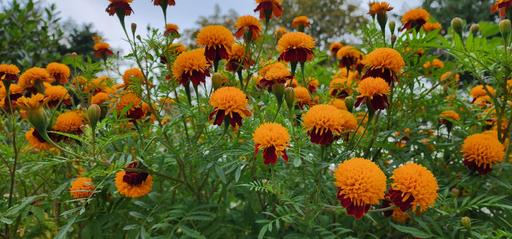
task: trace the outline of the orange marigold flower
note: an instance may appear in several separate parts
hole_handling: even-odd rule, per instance
[[[286,28],[284,27],[280,26],[275,30],[274,35],[275,35],[277,40],[279,40],[282,36],[288,32]]]
[[[292,21],[292,27],[298,29],[302,31],[305,29],[303,28],[309,27],[311,24],[309,18],[306,16],[296,16]]]
[[[448,71],[444,73],[440,76],[440,81],[443,82],[453,81],[451,80],[459,81],[460,79],[460,75],[452,72],[450,71]]]
[[[165,26],[164,36],[172,35],[176,35],[179,36],[179,31],[178,33],[179,27],[175,24],[167,23]]]
[[[123,170],[116,173],[115,181],[115,185],[118,192],[122,195],[126,197],[135,198],[142,197],[146,195],[151,192],[153,183],[153,178],[136,162],[132,162]]]
[[[448,111],[444,111],[440,114],[440,118],[444,119],[448,119],[451,120],[456,121],[460,120],[460,115],[456,112],[452,110],[446,110]]]
[[[125,71],[122,78],[123,78],[124,86],[127,87],[131,85],[132,84],[140,84],[143,82],[144,78],[143,72],[138,68],[130,68]]]
[[[307,88],[300,86],[296,86],[298,87],[293,88],[295,96],[295,102],[300,109],[302,109],[307,105],[311,105],[312,101],[311,97]]]
[[[210,76],[209,70],[210,64],[204,55],[204,48],[199,48],[201,49],[197,49],[184,52],[177,56],[176,60],[174,62],[172,70],[174,76],[177,81],[184,86],[188,87],[191,81],[194,86],[197,86],[202,83],[205,83],[206,76]]]
[[[46,69],[37,67],[33,67],[22,73],[19,79],[19,86],[25,89],[31,89],[35,87],[42,87],[44,82],[51,83],[52,83],[53,79],[50,76]]]
[[[160,61],[162,64],[166,64],[168,63],[167,56],[177,56],[186,51],[187,49],[185,45],[181,43],[172,43],[168,45],[166,49],[166,54],[162,54],[160,57]]]
[[[91,178],[87,177],[79,177],[72,181],[69,191],[73,199],[81,199],[90,197],[94,192],[95,188]]]
[[[98,42],[94,44],[93,48],[95,57],[100,58],[105,58],[113,55],[113,51],[110,49],[110,45],[108,43],[104,42]]]
[[[338,109],[331,105],[321,104],[313,106],[308,112],[306,112],[303,117],[303,125],[311,139],[312,143],[324,145],[328,145],[341,137],[341,135],[355,130],[357,126],[357,121],[353,115],[350,112]]]
[[[228,59],[229,55],[228,54],[229,49],[234,42],[234,38],[230,30],[223,26],[219,25],[211,25],[202,28],[197,35],[196,41],[198,45],[205,47],[204,56],[210,61],[217,62],[222,59]]]
[[[29,111],[33,110],[37,110],[43,107],[43,106],[47,101],[47,100],[42,94],[38,93],[37,94],[30,96],[32,97],[27,97],[23,96],[19,98],[18,97],[17,104],[21,109]]]
[[[392,86],[394,82],[398,80],[398,76],[397,76],[405,65],[405,63],[402,57],[399,52],[393,49],[389,48],[377,48],[364,57],[361,63],[366,66],[367,70],[362,78],[371,77],[379,77],[385,80],[388,84]]]
[[[432,60],[431,65],[431,66],[439,69],[444,68],[444,62],[436,58],[437,59]]]
[[[504,19],[506,17],[506,13],[509,7],[510,8],[512,5],[512,0],[496,0],[495,5],[494,3],[491,7],[491,11],[492,13],[499,12],[499,15],[501,19]]]
[[[249,15],[245,16],[240,16],[235,24],[235,30],[236,28],[235,36],[240,39],[240,38],[245,37],[243,38],[247,41],[253,41],[257,39],[261,36],[262,27],[260,21],[256,18],[252,16]]]
[[[353,158],[343,162],[336,167],[334,174],[335,180],[335,184],[337,188],[337,198],[345,209],[346,207],[347,214],[359,219],[369,210],[370,206],[378,204],[384,197],[386,189],[386,176],[378,166],[373,162],[367,159],[361,158]]]
[[[258,12],[259,10],[259,15],[260,19],[266,19],[267,23],[272,17],[279,18],[282,14],[282,0],[255,0],[258,5],[257,6],[254,10],[254,12]]]
[[[176,0],[153,0],[153,4],[156,6],[162,5],[164,4],[170,6],[174,6],[176,4],[175,1]]]
[[[369,10],[368,14],[369,14],[372,16],[380,14],[385,14],[389,11],[393,10],[393,8],[389,3],[385,2],[370,2],[369,6]]]
[[[266,89],[270,91],[271,90],[273,85],[276,84],[285,84],[285,83],[293,78],[291,73],[287,66],[280,62],[276,62],[276,63],[271,64],[264,67],[259,71],[259,75],[263,77],[258,81],[258,87]]]
[[[308,89],[311,93],[315,93],[320,85],[320,83],[317,79],[311,78],[310,78],[307,84],[308,85]]]
[[[405,13],[402,17],[401,21],[403,25],[402,30],[405,29],[409,30],[414,28],[418,32],[422,26],[430,19],[430,15],[425,9],[421,8],[417,8],[409,11]]]
[[[340,77],[334,77],[329,84],[329,94],[334,97],[343,99],[351,94],[352,94],[352,86],[353,82],[350,78]]]
[[[100,105],[108,101],[110,98],[109,94],[104,92],[99,92],[97,93],[91,97],[91,104],[95,104]]]
[[[436,30],[441,30],[442,28],[441,24],[437,22],[428,22],[426,23],[422,26],[424,30],[424,31],[429,32]]]
[[[53,148],[53,146],[45,141],[40,135],[37,130],[33,129],[35,128],[31,128],[25,133],[25,137],[26,139],[32,147],[36,149],[41,151],[45,151],[49,150]]]
[[[310,36],[304,33],[300,32],[291,32],[285,34],[280,38],[278,42],[277,49],[280,54],[279,59],[288,62],[304,62],[309,61],[313,59],[313,48],[315,47],[315,43],[314,39]]]
[[[10,64],[0,64],[0,81],[8,81],[6,82],[14,83],[18,81],[18,75],[20,72],[19,68],[17,66]]]
[[[47,99],[48,106],[51,107],[55,107],[62,103],[63,104],[67,105],[71,105],[71,98],[69,94],[67,89],[65,87],[58,85],[50,85],[46,86],[44,94]]]
[[[337,59],[339,60],[340,66],[341,67],[348,68],[352,68],[356,66],[362,59],[363,57],[360,51],[355,48],[351,46],[345,46],[340,48],[336,54]]]
[[[341,49],[344,45],[340,42],[334,42],[330,44],[329,49],[330,52],[333,57],[336,57],[336,55],[340,48]]]
[[[130,16],[133,11],[130,5],[130,3],[134,0],[109,0],[110,4],[107,6],[106,11],[110,16],[116,14],[120,16]]]
[[[253,134],[253,138],[255,145],[255,156],[261,148],[263,151],[264,164],[275,164],[280,155],[285,162],[289,161],[286,152],[286,148],[288,148],[290,141],[290,137],[287,129],[280,124],[276,123],[263,123],[255,130]]]
[[[488,85],[477,85],[471,89],[470,94],[473,99],[473,102],[475,102],[478,98],[486,96],[494,96],[495,94],[495,90],[492,86]],[[490,94],[490,95],[488,94],[489,92]]]
[[[123,111],[124,113],[127,108],[126,114],[125,112],[127,119],[128,117],[131,121],[135,121],[138,120],[142,118],[148,113],[147,104],[143,102],[142,101],[137,95],[131,92],[124,92],[126,93],[122,94],[117,103],[116,108],[118,113],[122,113]]]
[[[360,75],[359,75],[358,71],[354,71],[350,70],[349,71],[345,68],[340,68],[338,72],[332,77],[335,78],[347,78],[352,81],[356,81],[359,80]]]
[[[47,65],[46,69],[49,74],[53,79],[52,81],[58,82],[60,84],[64,84],[68,83],[71,72],[68,66],[64,64],[54,62]]]
[[[464,165],[472,171],[476,171],[480,174],[486,174],[492,171],[492,166],[504,160],[504,152],[505,148],[500,142],[495,135],[484,133],[474,134],[466,138],[462,146],[462,152],[464,159]]]
[[[22,97],[24,93],[24,89],[22,88],[17,84],[11,84],[10,87],[10,97],[13,109],[14,108],[15,108],[17,104],[17,100],[21,97]],[[7,93],[5,88],[2,82],[0,82],[0,108],[3,107],[5,107],[5,103],[7,100]]]
[[[404,212],[411,208],[415,212],[425,212],[429,207],[433,206],[438,196],[438,189],[439,189],[437,181],[431,171],[420,165],[412,162],[403,165],[393,171],[391,178],[393,181],[387,195],[387,198]]]
[[[68,111],[63,113],[58,116],[53,127],[53,130],[66,133],[77,134],[81,134],[82,132],[82,127],[84,127],[86,119],[82,111]]]
[[[348,110],[347,106],[346,105],[345,100],[341,99],[340,99],[334,98],[336,99],[332,99],[329,104],[334,106],[338,109],[343,110]]]
[[[214,125],[221,126],[223,122],[229,123],[233,128],[236,128],[242,126],[242,119],[248,117],[252,115],[249,109],[248,105],[248,101],[247,97],[244,92],[239,89],[235,87],[223,87],[213,92],[213,93],[208,103],[215,108],[208,118],[213,121]]]
[[[254,62],[251,58],[250,60],[250,54],[246,54],[245,50],[246,50],[245,46],[238,44],[234,43],[230,48],[228,61],[226,64],[226,70],[233,72],[238,72],[248,68],[255,63]]]
[[[85,87],[84,87],[83,91],[88,93],[95,94],[99,92],[103,92],[107,90],[109,87],[110,82],[111,84],[111,79],[107,76],[100,76],[86,83]]]
[[[357,107],[363,103],[367,103],[368,107],[375,111],[376,110],[382,110],[387,108],[389,104],[387,97],[390,91],[390,87],[388,83],[383,79],[379,77],[374,78],[372,77],[368,77],[359,82],[358,87],[359,96],[357,98],[355,105]]]

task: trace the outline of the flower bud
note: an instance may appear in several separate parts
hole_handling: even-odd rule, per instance
[[[92,129],[95,129],[97,124],[101,117],[101,113],[102,113],[100,106],[96,104],[91,104],[93,105],[90,105],[86,112],[86,115],[90,125],[91,125]]]
[[[43,107],[38,107],[40,108],[36,108],[28,110],[27,111],[27,116],[28,120],[34,127],[37,131],[41,133],[46,132],[46,130],[49,124],[48,118],[46,112]]]
[[[388,18],[386,13],[378,13],[377,16],[377,23],[378,21],[380,28],[381,26],[381,31],[382,31],[384,35],[385,31],[385,30]]]
[[[287,105],[289,109],[292,109],[294,107],[295,101],[295,93],[293,88],[291,87],[286,87],[284,91],[285,99]]]
[[[131,23],[131,31],[134,36],[136,31],[137,27],[137,24],[135,23]]]
[[[272,93],[276,96],[278,103],[279,107],[282,103],[284,95],[284,91],[285,89],[283,84],[274,84],[272,87]]]
[[[346,103],[347,110],[351,112],[353,108],[355,101],[353,96],[348,96],[344,99],[345,101],[345,105]]]
[[[508,38],[509,34],[510,36],[511,28],[511,21],[507,19],[503,20],[502,19],[499,23],[499,28],[501,33],[504,38]]]
[[[471,34],[475,35],[479,32],[480,28],[479,29],[479,24],[472,24],[470,28],[470,30]]]
[[[395,34],[394,33],[396,26],[396,22],[394,21],[389,21],[388,25],[390,30],[391,34]]]
[[[462,226],[463,226],[467,229],[471,228],[471,219],[469,217],[465,216],[461,218],[460,222]]]
[[[391,42],[393,46],[395,42],[396,42],[397,38],[397,36],[393,34],[391,37]]]
[[[452,19],[451,24],[452,29],[461,36],[462,36],[463,24],[463,20],[461,18],[457,17],[456,17]]]
[[[214,73],[212,77],[212,84],[214,89],[217,89],[224,86],[224,85],[227,81],[226,77],[221,73]]]

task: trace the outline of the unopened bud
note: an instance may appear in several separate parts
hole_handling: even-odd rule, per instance
[[[355,100],[354,102],[354,97],[352,96],[347,96],[349,97],[345,97],[345,104],[346,106],[348,111],[352,111],[354,104]]]
[[[383,13],[378,13],[377,16],[377,22],[378,22],[382,32],[385,33],[385,30],[388,18],[386,13],[385,12]]]
[[[461,18],[457,17],[456,17],[452,19],[451,24],[452,29],[461,36],[462,36],[463,24],[463,20]]]
[[[499,23],[499,28],[501,33],[504,38],[508,38],[508,37],[510,34],[512,26],[511,25],[511,21],[507,19],[503,20],[502,19]]]
[[[391,42],[393,46],[395,42],[396,42],[397,38],[397,36],[393,34],[391,37]]]
[[[396,22],[394,21],[389,21],[388,25],[390,30],[391,34],[395,34],[394,33],[396,26]]]
[[[219,89],[217,88],[223,87],[227,80],[225,76],[221,73],[214,73],[212,77],[212,84],[214,89]]]
[[[135,23],[131,23],[131,31],[134,36],[136,31],[137,27],[137,24]]]
[[[470,28],[470,30],[471,34],[476,35],[479,31],[480,29],[479,24],[472,24]]]
[[[284,91],[285,99],[287,105],[289,109],[292,109],[294,107],[295,101],[295,93],[293,88],[291,87],[286,87]]]
[[[467,229],[471,228],[471,219],[469,217],[465,216],[461,218],[460,222],[462,226],[463,226]]]
[[[285,89],[283,84],[279,84],[277,83],[272,86],[272,93],[276,96],[278,103],[278,105],[281,105],[283,100],[284,95],[284,91]]]
[[[46,132],[47,127],[49,123],[48,118],[46,112],[42,106],[38,108],[28,110],[27,115],[28,120],[37,131],[41,133]]]
[[[91,125],[92,129],[95,129],[98,122],[101,118],[102,111],[99,105],[95,104],[91,104],[93,105],[90,105],[86,112],[86,115],[90,125]]]

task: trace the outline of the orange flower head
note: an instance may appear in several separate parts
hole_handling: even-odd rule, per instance
[[[94,44],[93,48],[95,57],[100,58],[105,58],[113,55],[113,51],[110,49],[110,45],[108,43],[104,42],[98,42]]]
[[[345,100],[336,98],[335,98],[331,100],[329,104],[334,106],[338,109],[347,111],[348,109],[346,105]]]
[[[437,30],[441,30],[442,28],[441,24],[437,22],[428,22],[426,23],[422,26],[424,30],[424,31],[429,32]]]
[[[278,41],[277,49],[280,54],[279,59],[288,62],[302,62],[311,61],[313,58],[313,51],[312,51],[315,46],[315,41],[311,36],[301,32],[292,32],[284,34]]]
[[[401,71],[405,65],[405,63],[402,57],[399,52],[391,48],[377,48],[364,57],[361,63],[366,66],[367,70],[362,78],[371,77],[379,77],[385,80],[388,84],[392,85],[394,82],[398,80],[398,75]]]
[[[93,183],[91,178],[87,177],[79,177],[72,181],[69,191],[73,199],[81,199],[88,198],[94,193],[95,187]]]
[[[250,57],[248,53],[247,55],[245,51],[246,50],[245,46],[238,44],[234,43],[230,48],[228,61],[226,65],[226,70],[233,72],[237,72],[242,70],[244,69],[248,69],[252,64],[253,66],[254,62]]]
[[[248,117],[252,115],[249,109],[248,101],[247,97],[244,92],[239,89],[235,87],[223,87],[213,92],[208,104],[215,108],[208,118],[213,121],[214,125],[221,126],[223,122],[229,123],[233,128],[236,128],[242,126],[242,119]]]
[[[307,83],[308,87],[308,89],[311,93],[315,93],[320,85],[320,83],[317,79],[311,78],[310,78]]]
[[[387,108],[389,104],[387,97],[390,91],[390,87],[388,83],[383,79],[378,77],[374,78],[372,77],[368,77],[359,82],[357,89],[359,93],[359,95],[355,104],[357,108],[360,104],[365,103],[373,110],[382,110]]]
[[[288,32],[288,30],[284,27],[280,26],[275,30],[274,34],[277,40],[279,40],[282,36]]]
[[[380,14],[385,14],[390,11],[394,9],[393,8],[389,3],[385,2],[371,2],[369,6],[369,10],[368,14],[372,15],[372,16]]]
[[[340,48],[336,54],[336,56],[340,63],[340,67],[345,68],[353,68],[361,61],[363,57],[360,51],[355,48],[351,46],[345,46]]]
[[[124,86],[127,87],[128,87],[133,84],[139,84],[143,83],[144,79],[144,76],[142,71],[138,68],[130,68],[125,71],[122,78],[123,78]]]
[[[409,30],[414,28],[418,32],[422,26],[430,19],[430,15],[425,9],[421,8],[417,8],[409,11],[405,13],[402,17],[401,21],[403,25],[402,30],[405,29]]]
[[[28,142],[29,142],[30,146],[37,150],[42,151],[47,151],[54,148],[51,144],[47,143],[40,135],[37,130],[33,129],[35,128],[31,128],[25,133],[25,137]]]
[[[447,110],[442,112],[439,117],[443,119],[448,119],[453,121],[457,121],[460,120],[460,115],[456,112],[452,110]]]
[[[107,7],[106,11],[111,17],[115,14],[122,17],[131,15],[131,13],[133,13],[132,7],[131,9],[130,3],[134,1],[132,0],[108,0],[111,2],[110,3]]]
[[[160,6],[164,5],[173,6],[176,4],[175,1],[176,0],[153,0],[153,4],[156,6]]]
[[[492,13],[499,12],[499,15],[501,19],[505,19],[507,10],[512,6],[512,0],[496,0],[495,5],[494,3],[491,7],[491,11]]]
[[[279,18],[282,14],[282,0],[255,0],[257,4],[257,6],[254,10],[254,12],[259,12],[259,15],[260,19],[265,19],[267,23],[272,17]]]
[[[143,169],[142,169],[140,164],[136,162],[131,162],[125,169],[120,171],[116,173],[115,180],[115,185],[118,192],[122,195],[126,197],[133,198],[137,198],[142,197],[146,195],[151,192],[153,183],[153,178]]]
[[[40,109],[46,104],[47,100],[42,94],[38,93],[37,94],[30,96],[32,97],[27,97],[23,96],[19,98],[18,97],[17,104],[21,109],[28,111],[34,110],[38,110]]]
[[[108,101],[109,101],[110,97],[111,96],[107,93],[103,92],[99,92],[97,93],[91,97],[91,104],[95,104],[100,105]]]
[[[31,89],[37,86],[37,85],[41,85],[41,87],[44,82],[50,83],[54,80],[50,76],[46,69],[37,67],[34,67],[27,70],[23,73],[21,75],[19,79],[19,84],[22,88],[27,89]]]
[[[10,64],[0,64],[0,81],[7,81],[11,83],[16,83],[18,80],[18,76],[20,72],[19,68],[17,66]]]
[[[46,69],[49,74],[53,79],[52,81],[58,82],[60,84],[64,84],[68,83],[71,72],[69,67],[67,65],[59,63],[54,62],[47,65]]]
[[[175,24],[169,23],[168,22],[165,26],[164,36],[172,35],[176,35],[179,36],[179,27]]]
[[[105,91],[109,88],[109,84],[111,80],[108,76],[100,76],[88,82],[87,81],[83,90],[85,92],[92,94]]]
[[[438,189],[439,189],[437,181],[431,171],[420,165],[412,162],[403,165],[394,170],[391,178],[393,181],[387,195],[389,200],[404,212],[411,208],[415,212],[425,212],[428,208],[433,206],[438,196]]]
[[[285,84],[285,83],[293,78],[291,73],[287,66],[280,62],[276,62],[276,63],[271,64],[264,67],[259,71],[259,75],[263,77],[262,78],[258,83],[258,87],[266,89],[270,91],[271,90],[273,85],[276,84]]]
[[[58,85],[48,85],[45,89],[44,95],[45,95],[49,107],[54,107],[60,104],[69,105],[71,105],[71,98],[69,94],[67,89],[65,87]]]
[[[352,86],[353,82],[350,78],[340,77],[336,77],[330,81],[329,86],[329,94],[334,97],[342,99],[352,94]]]
[[[303,30],[305,28],[310,26],[311,24],[309,18],[306,16],[296,16],[292,21],[292,27],[298,29]]]
[[[222,59],[228,59],[229,55],[228,54],[229,49],[234,42],[234,38],[230,30],[223,26],[219,25],[211,25],[202,28],[197,35],[196,41],[198,45],[205,47],[204,56],[210,61],[217,62]]]
[[[306,112],[303,117],[303,125],[311,139],[312,143],[324,145],[328,145],[340,138],[341,135],[350,132],[355,131],[357,127],[357,120],[350,112],[338,109],[331,105],[321,104],[313,106],[308,112]]]
[[[290,141],[290,137],[287,129],[280,124],[276,123],[263,123],[254,131],[253,136],[253,140],[255,144],[255,153],[256,155],[261,148],[263,151],[264,164],[275,164],[280,155],[285,162],[289,161],[286,153],[286,149],[288,148]]]
[[[68,111],[63,113],[58,116],[53,127],[53,130],[66,133],[77,134],[81,134],[86,120],[84,115],[83,112],[79,111]]]
[[[353,158],[343,162],[336,167],[334,174],[335,180],[335,184],[337,188],[337,197],[343,207],[347,209],[347,214],[354,216],[356,219],[360,219],[369,209],[371,205],[377,205],[384,197],[386,189],[386,176],[378,166],[373,162],[367,159],[361,158]]]
[[[484,86],[485,85],[479,85],[474,87],[473,87],[470,92],[471,97],[473,98],[473,102],[478,98],[485,96],[494,96],[495,94],[495,90],[492,86],[488,85]],[[490,94],[490,95],[488,94],[489,92]]]
[[[295,98],[295,102],[300,109],[302,109],[307,105],[311,105],[312,101],[310,94],[307,88],[300,86],[298,86],[293,89],[294,90]]]
[[[253,41],[257,39],[261,36],[262,28],[260,21],[256,18],[252,16],[248,15],[244,16],[242,16],[238,18],[237,22],[235,24],[235,28],[236,30],[235,35],[238,39],[243,38],[247,41]]]
[[[177,81],[184,86],[188,87],[188,86],[191,81],[194,86],[197,86],[202,83],[205,83],[206,76],[210,76],[209,70],[210,66],[209,62],[204,55],[205,49],[201,48],[184,52],[177,56],[176,60],[174,62],[172,70],[174,76]]]
[[[135,94],[131,92],[124,92],[126,93],[122,94],[117,103],[116,108],[117,112],[119,113],[126,112],[125,115],[128,118],[132,121],[135,121],[143,118],[148,112],[147,105]]]
[[[340,48],[341,49],[344,45],[340,42],[334,42],[330,44],[329,49],[330,52],[333,57],[336,57],[336,55]]]
[[[182,43],[171,43],[170,45],[169,43],[167,50],[173,55],[178,55],[186,51],[187,50],[186,46]]]
[[[481,133],[479,134],[474,134],[466,138],[462,146],[462,152],[464,159],[464,163],[466,167],[472,171],[476,171],[480,174],[486,174],[492,171],[492,166],[504,160],[504,154],[505,148],[503,144],[502,145],[495,135],[486,133]]]

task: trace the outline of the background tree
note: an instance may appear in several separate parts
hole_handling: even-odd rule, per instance
[[[459,17],[466,20],[467,23],[476,23],[480,21],[493,21],[497,19],[498,15],[490,12],[491,5],[496,1],[492,0],[424,0],[422,6],[426,9],[442,24],[445,29],[449,26],[451,21],[453,17]]]

